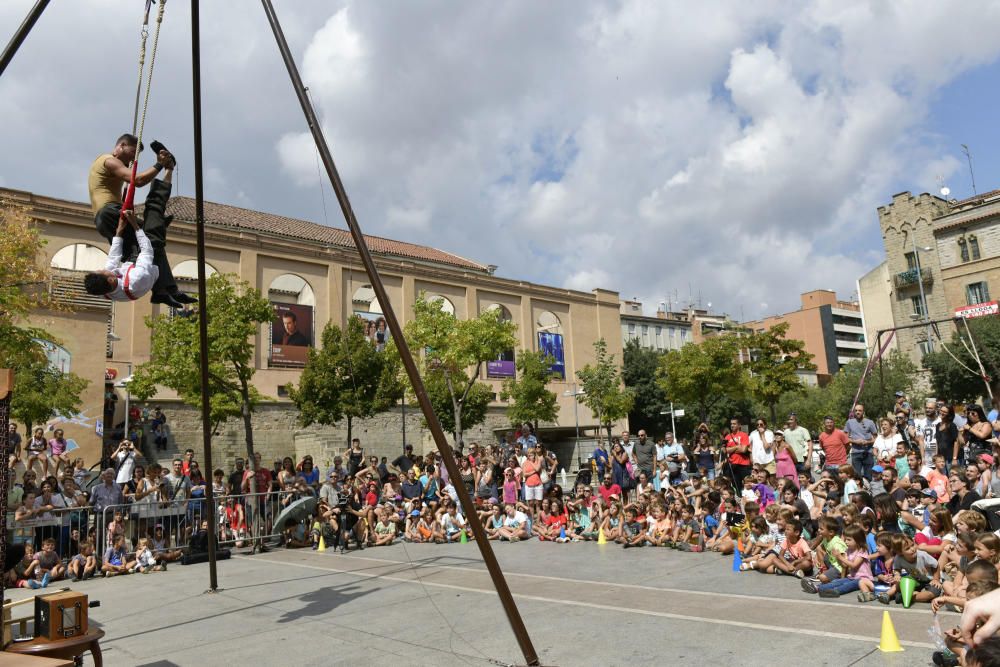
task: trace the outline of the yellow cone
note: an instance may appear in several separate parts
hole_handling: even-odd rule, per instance
[[[598,545],[603,545],[607,543],[607,540],[602,528],[599,531],[597,542]]]
[[[878,648],[883,652],[901,652],[905,650],[900,644],[899,640],[890,617],[888,611],[884,611],[881,633],[881,639]]]
[[[317,550],[317,552],[321,552],[326,550],[327,547],[326,547],[324,538],[321,534],[320,538],[319,543]]]

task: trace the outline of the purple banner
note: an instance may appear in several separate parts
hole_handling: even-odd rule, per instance
[[[487,361],[487,378],[507,378],[515,376],[515,361]]]

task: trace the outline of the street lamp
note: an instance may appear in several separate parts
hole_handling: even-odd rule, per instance
[[[113,386],[119,388],[124,388],[126,392],[124,429],[123,440],[129,439],[129,423],[130,395],[129,386],[132,380],[132,363],[127,361],[128,375]]]
[[[926,323],[927,331],[927,353],[933,352],[932,332],[929,314],[929,309],[922,280],[922,273],[919,252],[929,252],[933,249],[930,247],[917,247],[915,235],[912,238],[912,243],[917,275],[917,280],[921,299],[923,314],[923,318]]]
[[[576,431],[575,448],[576,454],[579,460],[579,444],[580,434],[578,412],[578,405],[579,401],[577,397],[581,395],[585,395],[586,391],[578,388],[577,384],[573,383],[573,389],[563,392],[564,397],[574,397],[574,414]]]

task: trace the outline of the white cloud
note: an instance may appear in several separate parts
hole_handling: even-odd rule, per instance
[[[964,167],[926,123],[928,106],[941,87],[971,68],[997,60],[1000,5],[986,0],[931,5],[917,0],[882,3],[772,0],[725,4],[672,1],[401,3],[282,1],[277,8],[364,230],[439,247],[498,266],[501,275],[586,290],[601,286],[646,299],[649,310],[669,294],[696,295],[733,315],[749,317],[798,307],[798,292],[824,287],[849,296],[857,277],[877,262],[881,250],[874,209],[898,189],[933,190]],[[123,17],[115,2],[84,2],[50,7],[0,83],[1,179],[11,186],[59,196],[85,198],[85,167],[130,121],[137,17]],[[316,153],[262,14],[202,3],[207,197],[323,221]],[[188,9],[184,3],[168,6],[148,127],[179,153],[186,192],[191,181]],[[0,2],[0,25],[17,25],[32,1]],[[121,57],[110,62],[100,44],[120,44]]]

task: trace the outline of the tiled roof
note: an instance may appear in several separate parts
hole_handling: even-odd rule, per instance
[[[983,200],[990,199],[1000,195],[1000,189],[984,192],[970,197],[950,203],[953,207],[957,207]]]
[[[232,228],[269,234],[289,238],[314,242],[320,244],[351,248],[355,247],[350,233],[345,230],[264,212],[205,201],[204,208],[206,224],[210,226]],[[371,253],[444,264],[484,272],[488,270],[487,266],[439,249],[368,235],[364,235]],[[176,196],[169,199],[167,212],[182,220],[195,221],[195,199],[187,197]]]

